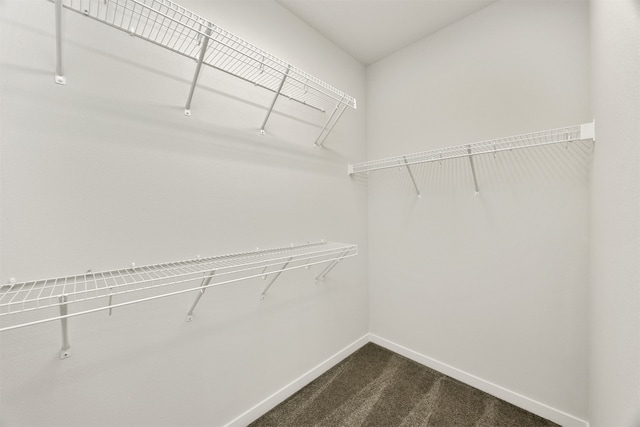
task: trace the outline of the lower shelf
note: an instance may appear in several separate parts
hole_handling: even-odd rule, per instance
[[[343,259],[357,255],[358,245],[322,241],[313,243],[204,258],[143,266],[134,266],[123,269],[8,284],[0,287],[0,332],[56,320],[65,320],[71,317],[190,292],[199,292],[187,316],[188,321],[199,299],[207,288],[229,284],[253,278],[271,279],[260,294],[263,298],[270,287],[282,272],[300,268],[308,268],[314,265],[325,264],[324,268],[315,278],[320,280]]]

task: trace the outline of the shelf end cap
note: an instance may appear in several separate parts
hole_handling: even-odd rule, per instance
[[[591,122],[580,125],[580,139],[584,140],[587,139],[591,139],[595,142],[595,121]]]

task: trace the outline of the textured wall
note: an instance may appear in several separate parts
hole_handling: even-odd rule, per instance
[[[120,425],[220,425],[232,419],[368,332],[366,188],[346,177],[346,162],[365,157],[364,109],[347,111],[322,150],[313,150],[313,142],[326,116],[284,99],[278,102],[263,137],[257,133],[273,94],[205,68],[192,104],[192,117],[184,117],[183,110],[195,63],[71,12],[64,14],[64,52],[67,86],[54,85],[54,4],[44,1],[1,1],[1,154],[2,177],[1,283],[12,277],[23,280],[138,265],[237,252],[323,239],[358,243],[362,254],[338,265],[321,285],[313,284],[314,271],[297,270],[280,276],[264,302],[258,298],[264,282],[258,279],[209,291],[199,304],[194,322],[183,321],[194,295],[184,295],[143,304],[71,319],[69,328],[73,357],[59,361],[60,326],[54,323],[3,333],[1,339],[0,415],[5,425]],[[184,1],[182,5],[364,101],[364,68],[274,2],[266,1]]]
[[[597,144],[592,175],[591,216],[591,237],[590,374],[591,378],[589,408],[591,425],[595,427],[608,426],[636,426],[640,424],[640,175],[640,14],[640,1],[597,1],[591,1],[592,79],[592,103],[597,125]]]
[[[475,197],[468,159],[460,159],[414,167],[414,174],[423,196],[418,200],[406,170],[401,169],[369,174],[370,272],[371,333],[583,420],[587,417],[588,356],[587,351],[589,173],[592,151],[590,144],[579,144],[509,152],[474,159],[480,194]],[[502,1],[492,5],[369,67],[367,75],[367,146],[369,159],[415,152],[592,121],[589,92],[589,23],[587,2],[564,1]]]

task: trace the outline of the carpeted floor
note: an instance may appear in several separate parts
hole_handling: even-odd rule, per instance
[[[553,423],[374,344],[370,342],[249,426],[254,427],[281,426],[351,427],[356,426],[380,427],[459,426],[490,427],[504,426],[523,427],[558,426]]]

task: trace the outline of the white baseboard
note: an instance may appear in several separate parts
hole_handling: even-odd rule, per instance
[[[448,376],[485,392],[535,414],[559,424],[564,427],[589,427],[589,423],[581,419],[488,381],[449,365],[373,334],[367,334],[338,352],[268,397],[225,425],[225,427],[244,427],[269,411],[344,359],[369,342],[374,343]]]
[[[565,427],[589,427],[589,423],[586,421],[517,393],[471,374],[402,346],[373,334],[369,334],[369,340],[372,342],[446,375],[501,399],[528,411],[561,425]]]
[[[368,333],[307,372],[282,388],[225,425],[225,427],[244,427],[269,411],[334,366],[369,342],[369,335]]]

